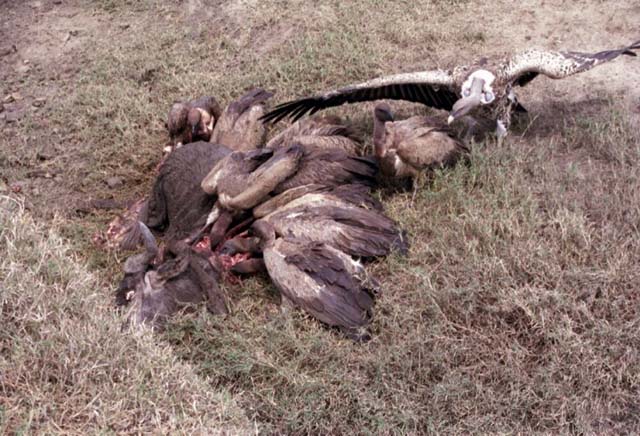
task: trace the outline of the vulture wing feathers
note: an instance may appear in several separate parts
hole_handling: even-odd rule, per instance
[[[252,150],[263,146],[266,135],[265,125],[257,120],[265,113],[265,102],[274,95],[260,88],[256,88],[248,92],[239,99],[229,104],[218,118],[217,122],[210,138],[210,142],[224,145],[235,151],[243,151]]]
[[[421,103],[434,108],[450,110],[458,97],[454,78],[448,72],[440,70],[400,74],[383,77],[314,96],[284,103],[277,106],[260,119],[264,122],[277,122],[287,117],[295,121],[308,113],[313,114],[323,109],[344,104],[385,99],[393,99],[404,100]]]
[[[554,79],[560,79],[589,70],[598,65],[612,60],[623,55],[636,56],[635,50],[640,50],[640,40],[626,47],[619,49],[601,51],[596,53],[586,53],[570,51],[566,52],[546,51],[531,49],[516,55],[507,62],[504,71],[504,77],[508,81],[520,86],[524,86],[541,74]]]
[[[362,266],[356,263],[347,255],[325,244],[314,242],[308,243],[288,238],[277,240],[265,250],[264,257],[268,271],[274,283],[284,296],[322,322],[339,328],[354,338],[363,339],[361,331],[370,321],[374,302],[375,283],[368,278]]]

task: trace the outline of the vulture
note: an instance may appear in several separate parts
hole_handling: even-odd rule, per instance
[[[305,147],[300,144],[293,144],[274,150],[267,148],[247,154],[236,152],[219,162],[202,181],[202,189],[209,194],[218,193],[220,206],[229,210],[248,210],[266,200],[271,193],[278,194],[292,188],[310,184],[319,184],[327,186],[338,186],[343,184],[356,183],[372,186],[375,182],[377,163],[371,158],[349,156],[343,149],[328,149]],[[264,157],[271,154],[270,158],[258,166],[246,164],[247,160],[252,160],[257,153]]]
[[[437,168],[452,164],[464,153],[469,151],[466,146],[454,137],[446,124],[438,122],[434,117],[422,116],[416,116],[395,122],[389,104],[381,103],[374,108],[374,127],[373,140],[375,153],[382,173],[389,176],[398,177],[417,177],[421,171],[433,168]]]
[[[315,197],[339,201],[344,201],[356,206],[370,210],[383,211],[382,204],[371,195],[369,187],[361,184],[350,184],[331,187],[319,184],[308,184],[289,189],[269,199],[253,209],[253,216],[258,219],[268,215],[280,208],[284,207],[291,202],[307,194],[315,193],[322,194],[322,197]]]
[[[296,171],[302,150],[291,147],[277,152],[269,149],[259,149],[248,152],[233,152],[216,164],[201,181],[200,186],[201,191],[211,196],[216,195],[218,200],[213,204],[207,216],[204,228],[213,223],[210,234],[210,239],[212,246],[217,245],[223,238],[234,218],[258,204],[280,183]]]
[[[416,102],[438,109],[449,111],[448,124],[466,115],[479,113],[496,121],[496,133],[500,138],[506,134],[510,124],[512,112],[519,106],[513,89],[518,86],[524,86],[541,74],[554,79],[560,79],[585,71],[623,55],[636,56],[634,50],[640,49],[640,40],[626,47],[592,53],[568,51],[548,51],[536,49],[529,49],[504,60],[494,62],[484,57],[469,65],[458,66],[450,70],[440,69],[387,76],[281,104],[262,117],[263,122],[276,122],[286,117],[296,120],[308,113],[312,114],[323,109],[349,103],[387,99],[395,99]]]
[[[314,192],[305,194],[276,209],[259,220],[267,222],[278,235],[295,238],[302,241],[321,242],[334,247],[349,255],[368,258],[384,256],[395,250],[405,255],[408,249],[407,236],[398,228],[396,223],[377,208],[368,209],[360,206],[366,200],[357,200],[364,196],[356,185],[346,185],[342,191]]]
[[[265,220],[254,223],[253,228],[262,240],[264,263],[269,276],[281,294],[284,303],[289,303],[304,310],[320,321],[330,326],[338,328],[352,339],[360,341],[370,338],[365,328],[371,320],[375,294],[378,288],[377,282],[369,276],[363,266],[341,251],[325,243],[301,240],[290,237],[277,238],[274,230]]]
[[[317,116],[299,120],[275,136],[267,143],[266,147],[276,149],[295,143],[309,147],[326,148],[336,148],[341,149],[351,156],[356,156],[360,154],[361,146],[361,142],[351,127],[343,123],[339,117],[331,116]]]
[[[214,166],[201,183],[202,190],[209,194],[217,194],[219,198],[218,204],[225,209],[238,211],[247,210],[258,204],[283,181],[289,177],[297,170],[303,151],[301,147],[290,147],[276,151],[268,149],[261,149],[246,153],[240,152],[234,152]]]
[[[221,114],[221,108],[216,99],[211,96],[201,97],[201,98],[185,102],[177,102],[173,104],[169,112],[167,126],[173,145],[178,147],[184,144],[200,140],[209,141],[215,125]]]
[[[237,100],[228,105],[219,117],[212,134],[211,135],[210,142],[223,145],[235,151],[246,151],[256,149],[263,146],[266,138],[266,128],[258,119],[265,114],[265,102],[274,95],[262,89],[257,88],[250,91]]]

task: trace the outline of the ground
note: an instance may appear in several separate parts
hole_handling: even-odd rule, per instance
[[[137,432],[316,433],[448,434],[533,433],[626,434],[639,432],[640,358],[639,315],[640,207],[639,60],[627,57],[566,80],[537,79],[519,94],[529,113],[501,146],[490,140],[475,146],[469,163],[435,175],[411,205],[411,193],[388,187],[378,192],[388,212],[408,230],[412,246],[408,257],[393,256],[367,266],[380,277],[384,292],[376,304],[372,342],[355,345],[300,313],[281,313],[274,289],[265,278],[252,278],[228,289],[234,312],[224,320],[201,313],[178,317],[163,335],[120,333],[121,314],[112,309],[111,298],[126,253],[98,251],[90,238],[129,203],[147,192],[167,137],[163,122],[172,101],[210,93],[225,102],[258,84],[276,92],[276,102],[387,73],[451,66],[479,56],[503,56],[528,47],[590,51],[619,47],[639,40],[640,3],[625,0],[611,6],[597,0],[528,2],[486,1],[225,1],[44,0],[27,2],[0,1],[0,295],[3,330],[0,334],[0,428],[7,432]],[[360,104],[334,110],[350,119],[370,138],[372,105]],[[396,105],[403,115],[425,112],[421,105]]]

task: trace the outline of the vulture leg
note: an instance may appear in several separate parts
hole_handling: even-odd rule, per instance
[[[281,295],[281,304],[280,309],[282,314],[287,315],[294,311],[296,309],[296,305],[288,298],[282,294]]]
[[[423,188],[425,184],[426,179],[425,172],[423,171],[419,171],[417,175],[413,178],[413,191],[410,204],[410,207],[413,207],[414,205],[415,198],[417,194],[418,190]]]

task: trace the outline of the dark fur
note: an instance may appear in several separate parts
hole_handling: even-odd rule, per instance
[[[202,180],[216,163],[231,151],[225,147],[201,141],[182,146],[171,153],[162,166],[152,188],[147,205],[140,218],[148,227],[166,233],[167,238],[174,239],[181,239],[187,237],[195,230],[203,226],[210,211],[216,200],[216,196],[211,196],[202,191],[200,184]]]

